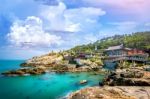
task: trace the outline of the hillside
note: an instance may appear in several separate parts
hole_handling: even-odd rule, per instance
[[[129,34],[121,35],[117,35],[110,37],[104,38],[93,43],[86,45],[77,46],[71,49],[71,51],[75,51],[86,52],[94,51],[96,45],[98,47],[96,48],[100,51],[103,51],[101,50],[108,48],[106,47],[113,46],[123,44],[124,44],[125,47],[134,48],[142,49],[145,50],[149,50],[150,48],[150,31],[146,31],[148,32],[140,32]]]
[[[57,53],[53,52],[40,56],[34,57],[21,64],[22,68],[15,71],[11,70],[13,71],[4,72],[3,75],[15,75],[34,74],[40,74],[44,73],[48,71],[49,72],[53,71],[58,72],[75,72],[99,71],[101,67],[102,69],[103,63],[103,62],[99,56],[102,53],[98,53],[110,46],[116,46],[114,45],[124,44],[125,47],[136,48],[145,50],[149,50],[150,48],[150,32],[137,32],[139,33],[135,33],[128,35],[117,35],[110,37],[104,38],[95,42],[96,43],[85,45],[77,46],[69,50],[60,52]],[[77,52],[89,52],[95,54],[91,57],[92,56],[88,56],[85,58],[79,53]],[[96,45],[97,47],[97,48],[96,52],[94,51]],[[80,57],[81,58],[80,60],[76,59],[76,58]],[[33,67],[31,68],[23,68],[25,67]]]

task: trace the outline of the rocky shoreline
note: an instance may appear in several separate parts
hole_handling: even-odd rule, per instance
[[[80,59],[80,63],[77,63],[76,58],[70,55],[67,54],[69,53],[50,53],[45,55],[37,57],[34,57],[21,64],[20,63],[21,68],[17,70],[13,70],[7,71],[3,73],[2,74],[2,75],[9,76],[19,75],[20,76],[28,74],[33,75],[42,74],[48,72],[60,72],[58,73],[65,72],[89,72],[93,71],[102,72],[106,72],[103,70],[101,70],[102,66],[100,66],[99,62],[96,61],[98,60],[93,61],[93,59]]]
[[[102,87],[91,87],[82,89],[72,93],[66,98],[69,99],[150,99],[150,72],[145,70],[147,69],[144,67],[133,67],[135,68],[121,69],[116,69],[116,71],[110,72],[108,74],[104,79],[102,83],[98,84]]]
[[[92,71],[93,75],[103,74],[106,74],[106,71],[101,70],[97,71],[93,71],[87,70],[89,71],[82,69],[84,70],[81,70],[77,69],[72,71],[71,69],[71,71],[61,70],[57,71],[59,70],[50,70],[43,68],[20,68],[22,69],[12,70],[1,73],[1,75],[8,76],[19,76],[34,75],[38,75],[47,73],[51,72],[60,73],[69,73],[67,72],[72,73],[83,72],[87,72],[91,73]]]
[[[37,66],[32,67],[34,66],[22,67],[19,69],[15,70],[11,70],[1,73],[2,75],[7,76],[17,76],[32,75],[36,75],[43,74],[49,72],[61,73],[72,72],[72,73],[77,72],[92,72],[96,74],[105,74],[107,73],[105,69],[101,69],[97,70],[96,71],[91,68],[87,66],[79,67],[77,68],[71,65],[66,65],[56,64],[58,65],[54,64],[56,65],[52,67],[48,67],[44,65],[45,66],[39,66],[41,65]]]
[[[47,72],[54,72],[58,73],[71,72],[95,72],[95,74],[106,74],[106,77],[98,84],[102,87],[91,87],[83,89],[80,90],[72,93],[66,98],[71,99],[150,99],[150,71],[145,71],[148,70],[146,66],[121,69],[117,69],[114,71],[108,71],[102,68],[102,64],[100,64],[96,59],[80,59],[80,63],[76,63],[76,61],[68,56],[56,53],[52,53],[38,57],[34,57],[21,64],[21,68],[17,70],[12,70],[2,73],[2,75],[9,76],[17,76],[32,75],[36,75],[43,74]],[[88,82],[85,77],[85,79],[84,80],[79,82],[81,84],[88,83]],[[139,94],[140,95],[136,95],[138,92]],[[143,91],[143,95],[141,94]],[[147,87],[142,87],[145,86]]]
[[[107,86],[103,86],[105,87],[90,87],[79,90],[70,94],[67,98],[68,99],[150,99],[150,87],[145,87],[133,86],[135,87],[131,86],[133,87],[125,86],[117,86],[113,87]]]

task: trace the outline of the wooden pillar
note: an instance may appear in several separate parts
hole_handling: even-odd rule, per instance
[[[131,66],[133,65],[133,59],[132,61],[132,65]],[[130,68],[131,68],[131,67],[130,66]]]
[[[133,65],[135,68],[135,61],[133,61]]]

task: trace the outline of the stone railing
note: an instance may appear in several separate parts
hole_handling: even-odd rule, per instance
[[[126,60],[137,61],[142,61],[143,62],[147,60],[144,58],[133,57],[129,57],[123,56],[122,57],[118,57],[113,59],[106,59],[105,62],[113,62],[122,60]]]

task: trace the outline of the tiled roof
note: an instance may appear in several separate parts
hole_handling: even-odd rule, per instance
[[[107,51],[108,50],[112,50],[123,49],[123,45],[120,45],[116,46],[107,47],[109,48],[105,50]]]
[[[125,48],[122,43],[121,45],[108,47],[108,49],[105,49],[105,51],[114,50],[122,49],[127,50],[133,50],[130,48]]]

